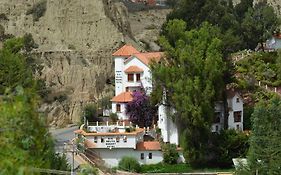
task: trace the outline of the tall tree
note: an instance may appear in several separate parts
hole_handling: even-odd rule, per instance
[[[223,50],[224,56],[228,56],[228,54],[244,49],[254,49],[260,41],[264,42],[270,34],[277,29],[278,25],[278,21],[277,16],[274,12],[273,8],[269,6],[266,2],[260,2],[254,6],[253,0],[243,0],[234,7],[232,1],[233,0],[200,0],[196,1],[190,0],[180,0],[176,6],[173,10],[167,17],[167,21],[175,19],[182,19],[187,22],[187,30],[196,29],[200,27],[204,22],[208,22],[213,25],[218,26],[223,33],[218,37],[224,42],[223,46]],[[166,34],[164,31],[163,33],[165,36]],[[164,28],[167,23],[164,24]]]
[[[65,159],[55,153],[53,140],[48,132],[44,118],[38,114],[38,109],[39,99],[35,87],[36,82],[32,74],[31,69],[26,62],[26,57],[21,52],[24,45],[22,38],[16,38],[8,40],[4,44],[4,48],[0,52],[0,135],[0,159],[4,161],[0,161],[0,174],[33,174],[31,167],[41,168],[58,169],[67,170],[67,164]]]
[[[262,101],[257,104],[252,115],[252,133],[250,139],[250,152],[249,159],[251,164],[251,170],[254,172],[258,170],[259,174],[281,174],[280,164],[281,166],[281,151],[280,153],[281,144],[280,140],[281,134],[281,99],[276,97],[268,101]]]
[[[197,30],[192,30],[188,31],[182,26],[186,26],[185,22],[181,20],[173,20],[168,22],[166,27],[167,33],[174,34],[173,31],[179,32],[179,37],[171,44],[169,40],[170,36],[162,36],[160,40],[163,47],[166,51],[166,57],[161,64],[153,64],[152,69],[153,76],[157,85],[162,87],[154,90],[153,95],[160,93],[156,91],[166,91],[167,96],[165,104],[168,104],[171,109],[175,109],[176,113],[172,116],[176,122],[180,130],[181,136],[181,145],[185,151],[186,160],[193,165],[199,165],[204,163],[206,157],[208,141],[210,132],[210,127],[213,120],[214,108],[214,102],[216,98],[221,96],[222,90],[224,86],[223,79],[223,73],[225,69],[225,64],[222,57],[222,42],[217,37],[220,33],[219,29],[207,23],[203,23],[202,27]]]
[[[255,4],[253,8],[249,8],[247,12],[245,13],[245,17],[242,22],[242,31],[241,31],[243,35],[244,41],[247,45],[246,46],[247,48],[254,49],[257,45],[258,43],[262,45],[262,50],[264,48],[263,43],[276,31],[280,24],[280,20],[277,17],[274,11],[273,7],[267,5],[266,1],[261,1],[256,4]]]

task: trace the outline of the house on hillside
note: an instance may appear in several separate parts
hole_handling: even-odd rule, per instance
[[[228,125],[228,129],[233,129],[243,131],[243,99],[238,92],[237,92],[233,90],[228,90],[227,93],[227,101],[228,119],[227,123]],[[224,106],[223,102],[216,102],[215,107],[215,115],[214,122],[212,126],[212,132],[218,132],[222,129],[224,128],[225,120],[224,122],[225,116],[224,117],[225,113],[226,110]]]
[[[91,159],[100,158],[107,166],[112,167],[117,166],[119,161],[125,156],[129,156],[134,157],[138,160],[140,164],[153,164],[161,162],[163,160],[163,156],[160,143],[157,138],[156,126],[149,128],[140,128],[137,126],[132,126],[129,117],[126,113],[126,106],[133,100],[132,93],[135,91],[144,91],[148,96],[152,91],[152,76],[149,64],[153,62],[159,62],[164,53],[160,52],[140,52],[130,45],[125,45],[112,54],[115,65],[115,96],[111,99],[112,103],[112,112],[117,113],[118,118],[119,120],[115,123],[96,123],[88,125],[82,130],[84,126],[81,126],[82,129],[74,132],[80,137],[84,139],[83,143],[86,149],[86,155]],[[167,108],[165,104],[165,93],[163,93],[163,102],[158,107],[158,128],[161,130],[159,135],[160,135],[164,143],[170,143],[179,146],[179,139],[178,128],[171,118],[167,114]],[[229,128],[233,128],[241,130],[243,129],[243,101],[239,94],[235,92],[228,92],[228,109],[229,113],[228,122]],[[212,127],[213,131],[217,132],[223,128],[224,120],[223,122],[225,110],[223,104],[219,102],[216,105],[216,114],[217,118]],[[180,157],[177,162],[184,162],[182,151],[178,149]]]
[[[126,114],[126,106],[128,102],[132,101],[132,92],[137,91],[143,89],[148,96],[152,91],[152,77],[150,69],[149,64],[153,62],[159,62],[161,57],[164,55],[162,52],[149,52],[141,53],[133,47],[129,45],[125,45],[122,47],[113,54],[113,58],[115,63],[115,94],[116,96],[112,98],[112,111],[118,115],[119,120],[127,120],[130,118]],[[171,143],[179,145],[178,132],[177,128],[173,121],[166,115],[166,110],[164,105],[160,105],[158,109],[158,115],[159,119],[158,126],[161,130],[161,134],[164,142]]]
[[[116,167],[121,159],[126,156],[133,157],[141,164],[155,164],[160,163],[163,159],[163,155],[160,142],[156,141],[148,141],[145,139],[148,135],[150,138],[154,131],[147,128],[139,128],[137,127],[133,130],[129,129],[132,127],[129,123],[123,122],[116,122],[116,123],[109,125],[109,123],[96,123],[96,125],[92,125],[87,127],[87,131],[81,130],[76,130],[75,133],[78,137],[83,138],[83,142],[85,149],[85,155],[94,162],[101,162],[108,167]],[[180,156],[178,160],[180,162],[184,161],[182,152],[179,148],[178,151]]]

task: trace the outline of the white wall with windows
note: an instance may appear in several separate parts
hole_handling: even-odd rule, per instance
[[[137,81],[137,75],[135,75],[139,73],[134,73],[134,82],[128,82],[128,76],[126,80],[126,85],[124,86],[131,86],[129,87],[136,86],[143,86],[143,87],[148,95],[151,93],[152,87],[152,79],[151,75],[150,68],[136,57],[134,56],[132,56],[129,60],[125,62],[124,69],[125,70],[131,66],[137,66],[143,70],[143,71],[140,75],[140,81]],[[124,91],[126,90],[125,88]]]
[[[155,150],[149,151],[142,151],[131,149],[96,149],[94,150],[98,155],[99,157],[103,157],[102,158],[105,162],[106,166],[110,167],[114,167],[118,166],[119,161],[124,157],[127,156],[136,158],[140,164],[155,164],[159,163],[163,160],[163,156],[161,151],[153,151]]]
[[[88,140],[95,144],[95,148],[105,148],[109,149],[122,148],[131,148],[136,149],[136,145],[138,141],[139,142],[143,141],[143,134],[145,133],[140,133],[136,135],[119,134],[117,135],[109,135],[103,134],[105,135],[87,136],[87,138]]]
[[[230,129],[243,130],[243,101],[241,97],[237,94],[234,97],[227,100],[228,102],[229,108],[228,125],[228,126]]]

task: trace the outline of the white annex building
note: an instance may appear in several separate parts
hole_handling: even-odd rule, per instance
[[[227,123],[228,125],[228,129],[233,129],[243,131],[243,99],[239,94],[238,92],[232,90],[228,90],[230,91],[227,91],[228,119]],[[224,128],[224,120],[225,110],[223,102],[217,102],[215,106],[215,118],[214,122],[212,126],[212,132],[218,132],[222,129]]]
[[[75,131],[75,133],[84,139],[84,143],[88,157],[100,157],[108,167],[112,167],[117,166],[119,161],[125,156],[129,156],[134,157],[138,160],[140,164],[153,164],[161,162],[163,159],[160,142],[155,141],[156,135],[156,128],[138,128],[138,125],[133,131],[125,110],[127,104],[133,100],[132,92],[140,90],[144,90],[148,96],[152,90],[152,76],[149,65],[153,62],[159,62],[164,53],[160,52],[155,52],[141,53],[133,47],[129,45],[125,45],[114,53],[113,52],[113,57],[115,65],[115,96],[111,99],[112,103],[112,112],[117,113],[119,121],[113,124],[105,123],[107,124],[97,123],[93,125],[88,125],[84,131],[82,126],[80,130]],[[171,118],[167,116],[166,107],[163,105],[158,105],[158,128],[161,129],[161,137],[164,143],[171,143],[179,146],[179,141],[178,130]],[[227,92],[228,97],[227,98],[229,115],[228,118],[228,127],[236,129],[243,130],[243,101],[239,94],[235,92]],[[217,102],[216,105],[216,117],[214,123],[211,128],[213,132],[219,132],[223,127],[225,122],[224,121],[225,108],[223,103]],[[184,160],[180,147],[178,151],[180,155],[179,162],[183,162]]]

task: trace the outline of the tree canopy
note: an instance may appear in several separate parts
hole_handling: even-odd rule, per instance
[[[260,174],[280,174],[281,172],[280,166],[281,162],[281,155],[280,150],[281,144],[280,140],[281,134],[281,101],[279,97],[276,97],[268,101],[260,101],[256,106],[252,115],[252,124],[253,122],[252,130],[252,134],[250,140],[250,152],[249,157],[251,169],[255,173],[257,169]]]
[[[48,131],[45,118],[38,113],[38,105],[40,101],[36,90],[36,80],[33,76],[30,65],[26,61],[26,54],[22,53],[26,45],[24,42],[24,38],[14,38],[6,41],[2,50],[0,50],[0,96],[0,145],[1,149],[0,154],[0,174],[34,174],[31,168],[42,168],[64,170],[68,168],[65,158],[55,153],[53,140]]]
[[[162,60],[162,64],[154,64],[152,67],[152,73],[157,87],[152,94],[154,98],[157,97],[165,91],[167,95],[165,104],[176,111],[173,117],[179,127],[181,135],[181,146],[185,149],[186,160],[195,165],[204,162],[205,153],[207,153],[206,147],[208,143],[208,139],[210,132],[210,127],[213,120],[214,108],[214,101],[221,96],[224,85],[223,78],[223,73],[225,69],[225,65],[222,54],[222,41],[216,37],[220,34],[220,30],[208,23],[203,23],[199,29],[195,30],[186,30],[186,23],[182,20],[172,20],[167,23],[165,30],[167,35],[161,37],[160,41],[166,53],[166,58]]]
[[[218,37],[223,41],[223,51],[225,55],[244,49],[254,49],[258,43],[266,42],[265,41],[272,33],[278,29],[279,22],[280,22],[272,7],[265,2],[259,2],[255,5],[253,4],[253,0],[243,0],[234,7],[232,0],[224,1],[226,0],[179,0],[173,11],[168,15],[167,20],[167,24],[169,20],[176,19],[182,19],[187,22],[187,29],[189,30],[199,28],[204,22],[208,22],[213,25],[217,26],[223,33]],[[162,34],[166,35],[165,30]]]

